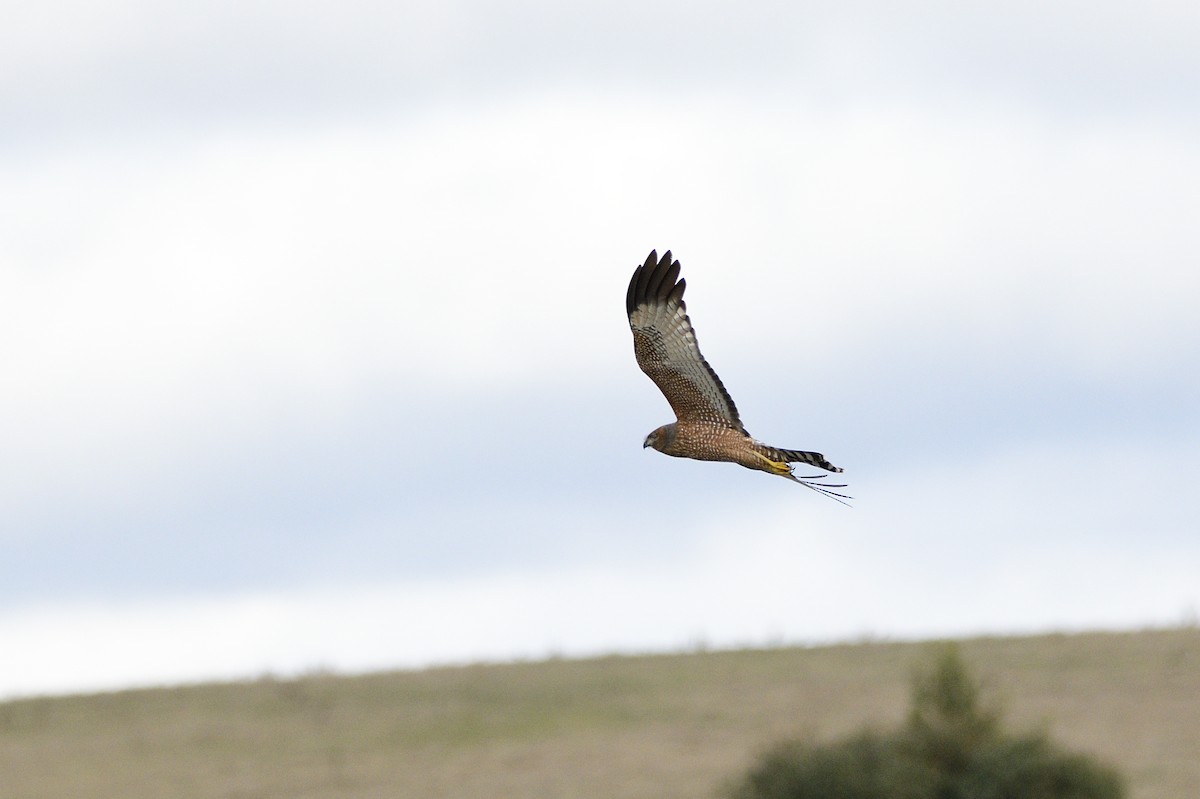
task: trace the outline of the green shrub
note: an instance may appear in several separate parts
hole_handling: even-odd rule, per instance
[[[1102,766],[1085,756],[1066,753],[1040,735],[994,741],[976,753],[970,769],[953,782],[948,783],[942,796],[966,799],[1120,799],[1124,794],[1122,783],[1115,771]]]
[[[945,648],[929,669],[918,674],[914,680],[913,703],[906,725],[888,734],[864,732],[828,745],[789,741],[772,748],[729,793],[731,799],[1122,799],[1125,787],[1116,772],[1084,756],[1065,752],[1041,735],[1014,737],[1001,732],[999,713],[980,707],[980,685],[968,672],[956,648]]]
[[[871,799],[884,796],[894,799],[924,799],[929,796],[937,776],[922,763],[908,756],[901,742],[893,737],[869,733],[862,733],[834,745],[813,745],[795,741],[783,743],[766,754],[760,763],[731,794],[732,799]]]

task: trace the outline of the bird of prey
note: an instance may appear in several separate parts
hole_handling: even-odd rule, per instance
[[[836,473],[844,471],[815,452],[780,449],[759,442],[749,435],[727,390],[702,355],[683,300],[685,281],[679,278],[680,265],[667,250],[660,261],[653,250],[643,265],[635,269],[628,287],[626,304],[638,365],[661,390],[678,419],[648,434],[643,445],[668,455],[708,461],[726,461],[781,476],[840,501],[850,498],[829,489],[846,487],[842,484],[813,483],[827,475],[794,475],[791,463],[802,463]]]

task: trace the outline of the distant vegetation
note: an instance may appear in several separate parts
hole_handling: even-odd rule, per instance
[[[730,792],[731,799],[1122,799],[1126,792],[1117,771],[1089,757],[1065,751],[1042,734],[1012,736],[1002,732],[998,712],[980,707],[980,686],[968,672],[956,646],[946,646],[931,666],[914,680],[912,707],[906,724],[887,734],[863,731],[828,745],[791,741],[771,749]]]
[[[1001,734],[997,717],[979,706],[969,680],[959,685],[942,674],[913,711],[913,667],[928,660],[929,644],[890,642],[488,664],[352,676],[317,673],[298,678],[134,690],[81,696],[33,697],[0,702],[0,799],[252,799],[329,799],[509,797],[524,799],[717,799],[728,794],[730,782],[762,767],[761,753],[791,735],[822,743],[775,750],[782,755],[812,752],[835,773],[877,762],[876,779],[883,768],[913,769],[912,761],[897,757],[892,730],[907,729],[928,756],[952,763],[971,751],[977,767],[1002,779],[1022,778],[1019,768],[1079,775],[1066,748],[1116,764],[1128,779],[1129,799],[1195,799],[1200,786],[1200,629],[963,640],[958,644],[967,663],[982,664],[988,692],[1003,701],[1005,723],[1019,730],[1042,729],[1055,745],[1038,736],[1012,737]],[[944,799],[963,799],[964,782],[949,781]],[[921,786],[931,772],[918,768],[907,784]],[[941,708],[935,697],[970,699]],[[994,799],[1004,795],[979,792],[970,799]],[[897,789],[895,799],[914,796]]]

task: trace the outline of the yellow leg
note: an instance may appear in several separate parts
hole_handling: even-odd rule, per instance
[[[763,469],[775,475],[788,476],[792,474],[792,467],[786,462],[773,460],[764,455],[756,452],[755,455],[764,464]]]

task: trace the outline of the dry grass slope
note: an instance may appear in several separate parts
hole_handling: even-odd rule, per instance
[[[266,799],[401,797],[539,797],[600,799],[711,796],[767,745],[785,736],[838,737],[864,725],[889,726],[901,720],[906,710],[910,675],[927,652],[922,644],[872,644],[475,666],[352,677],[315,677],[16,701],[0,704],[0,793],[7,799],[218,797]],[[1046,729],[1063,745],[1099,756],[1124,770],[1136,799],[1171,799],[1200,795],[1200,630],[1177,630],[964,641],[962,654],[1004,709],[1009,729]]]

